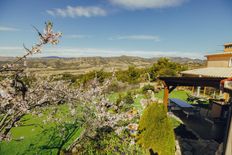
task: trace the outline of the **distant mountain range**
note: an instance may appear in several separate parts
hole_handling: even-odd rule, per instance
[[[162,57],[145,58],[133,56],[129,56],[123,55],[122,56],[116,57],[102,57],[98,56],[94,57],[81,57],[77,58],[73,57],[65,57],[53,56],[41,57],[43,60],[43,58],[46,59],[82,59],[80,58],[87,59],[97,59],[95,58],[102,59],[100,58],[105,59],[113,59],[111,58],[115,59],[128,60],[128,59],[137,60],[152,61],[156,61],[160,58]],[[186,63],[190,62],[195,63],[205,63],[205,60],[199,59],[193,59],[185,57],[165,57],[167,58],[174,62],[182,63]]]
[[[148,58],[144,58],[131,56],[109,57],[87,57],[69,58],[54,56],[47,56],[49,57],[34,58],[30,58],[26,61],[28,61],[28,66],[31,68],[43,68],[64,69],[74,69],[95,68],[93,67],[102,68],[111,68],[124,69],[132,65],[138,67],[144,68],[145,67],[150,66],[157,61],[160,57]],[[183,64],[188,64],[192,68],[196,68],[199,66],[204,66],[205,64],[205,60],[176,57],[168,57],[171,61]],[[0,65],[11,61],[16,58],[12,57],[0,57]]]

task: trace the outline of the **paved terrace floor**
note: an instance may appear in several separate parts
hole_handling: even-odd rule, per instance
[[[182,111],[174,111],[173,113],[182,120],[186,127],[192,130],[203,139],[209,140],[213,139],[220,143],[223,142],[223,139],[225,132],[226,127],[225,124],[213,124],[208,121],[206,121],[202,113],[198,117],[197,115],[186,117],[186,113],[185,115]]]

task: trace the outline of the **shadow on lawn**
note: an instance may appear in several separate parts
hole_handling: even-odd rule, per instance
[[[68,123],[60,124],[50,128],[43,130],[36,138],[34,142],[30,144],[28,149],[23,153],[25,154],[59,154],[66,149],[65,146],[69,140],[73,137],[80,127],[81,126],[80,123],[74,122],[76,123]]]

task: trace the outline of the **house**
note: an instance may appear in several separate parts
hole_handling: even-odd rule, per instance
[[[224,44],[224,51],[220,53],[210,54],[205,56],[207,59],[207,67],[198,69],[189,70],[181,72],[182,76],[189,76],[208,77],[218,77],[227,78],[232,77],[232,43],[228,43]]]
[[[200,87],[209,87],[226,92],[225,99],[228,98],[226,107],[228,105],[227,114],[227,120],[224,138],[223,143],[223,155],[232,155],[232,97],[232,43],[225,43],[224,46],[224,51],[220,53],[210,54],[205,56],[207,59],[207,66],[204,68],[189,70],[181,72],[182,77],[159,77],[159,79],[163,81],[164,85],[164,102],[165,106],[168,106],[169,93],[173,91],[176,87],[181,86],[189,86],[198,87],[198,92],[200,89]],[[217,116],[221,115],[222,108],[225,104],[214,104],[211,109],[212,113],[212,116]],[[225,89],[225,85],[228,85],[229,87]],[[224,82],[225,81],[229,83]]]
[[[214,77],[159,77],[159,79],[163,81],[164,85],[164,95],[163,102],[166,107],[168,106],[169,93],[171,93],[176,87],[181,86],[198,86],[205,87],[203,86],[212,87],[216,89],[220,89],[223,87],[224,87],[223,90],[231,95],[232,95],[232,89],[228,88],[224,88],[226,87],[224,86],[222,86],[222,81],[226,81],[232,83],[231,79],[218,78]],[[231,155],[232,153],[232,107],[232,101],[231,99],[228,105],[229,107],[227,116],[226,127],[223,134],[224,134],[223,143],[223,147],[218,150],[220,152],[222,151],[223,153],[221,154],[226,155]]]
[[[228,43],[224,44],[224,51],[220,53],[210,54],[205,56],[207,59],[207,65],[205,68],[201,68],[197,69],[189,70],[181,72],[182,76],[189,77],[209,77],[224,78],[228,78],[232,77],[232,43]],[[220,104],[220,101],[218,105],[218,103],[214,103],[212,106],[212,117],[216,118],[217,117],[221,116],[222,114],[223,108],[227,105]],[[220,95],[226,101],[230,100],[229,99],[229,94],[227,93],[222,94],[222,91],[220,91]],[[199,96],[200,96],[200,87],[197,87],[196,95]],[[204,92],[206,92],[206,86],[204,89]]]

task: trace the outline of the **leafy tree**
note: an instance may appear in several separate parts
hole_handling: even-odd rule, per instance
[[[178,63],[172,62],[167,58],[161,58],[156,62],[158,63],[154,63],[152,67],[149,69],[149,73],[151,78],[153,81],[159,76],[176,76],[180,73],[179,72],[187,69],[186,66],[184,66]]]
[[[94,79],[96,77],[98,81],[98,82],[102,84],[106,78],[107,78],[112,74],[108,72],[106,72],[102,69],[98,71],[92,71],[88,73],[81,75],[78,77],[78,82],[79,84],[83,84],[85,85],[90,81]]]
[[[128,69],[128,76],[130,81],[128,81],[132,83],[135,82],[137,79],[138,81],[139,76],[140,78],[139,70],[134,67],[135,66],[130,66]]]
[[[140,82],[140,76],[143,71],[143,69],[139,69],[134,67],[135,66],[129,66],[128,70],[124,71],[118,71],[116,74],[118,80],[123,82],[127,82],[131,84]]]

